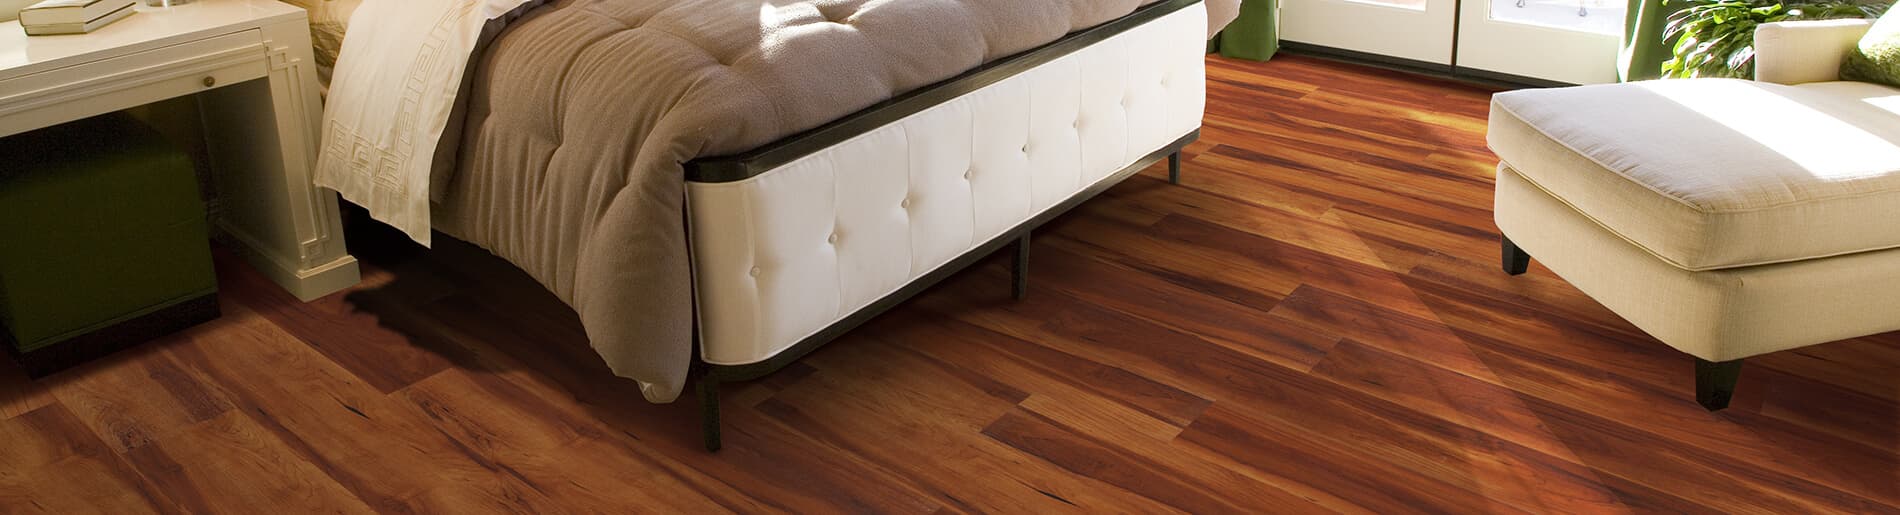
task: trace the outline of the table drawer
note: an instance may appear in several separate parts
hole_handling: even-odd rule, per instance
[[[269,74],[267,46],[259,30],[253,29],[60,68],[0,81],[0,136],[4,136],[264,77]]]

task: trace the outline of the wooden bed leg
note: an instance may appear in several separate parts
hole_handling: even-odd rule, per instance
[[[1696,357],[1696,382],[1698,403],[1710,411],[1722,410],[1728,407],[1738,380],[1743,360],[1738,359],[1724,362],[1713,362]]]
[[[1012,298],[1019,300],[1026,298],[1028,283],[1030,240],[1030,231],[1024,231],[1015,244],[1015,252],[1012,270]]]
[[[1168,156],[1169,168],[1169,182],[1176,185],[1180,184],[1181,164],[1181,155],[1178,151]]]
[[[1508,274],[1514,276],[1526,273],[1532,257],[1525,251],[1520,248],[1507,237],[1501,237],[1502,268]]]
[[[706,374],[699,379],[697,389],[701,404],[701,413],[704,444],[708,452],[718,452],[722,446],[719,406],[719,381],[710,374]]]

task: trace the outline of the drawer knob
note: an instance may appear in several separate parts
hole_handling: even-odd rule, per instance
[[[204,87],[209,88],[216,86],[216,78],[214,77],[208,76],[203,78],[202,83]]]

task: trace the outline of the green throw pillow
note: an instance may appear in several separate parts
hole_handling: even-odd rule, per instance
[[[1877,20],[1871,29],[1850,52],[1842,67],[1841,78],[1847,80],[1880,83],[1900,88],[1900,8],[1893,8]]]

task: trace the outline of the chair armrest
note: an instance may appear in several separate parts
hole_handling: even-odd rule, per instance
[[[1792,84],[1839,80],[1839,70],[1846,55],[1873,25],[1874,19],[1839,19],[1766,23],[1758,26],[1754,35],[1756,81]]]

